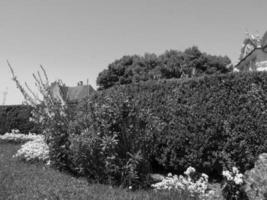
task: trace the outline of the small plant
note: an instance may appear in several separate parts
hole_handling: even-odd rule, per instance
[[[223,176],[225,177],[224,184],[222,188],[222,193],[225,199],[230,200],[244,200],[248,199],[248,198],[244,190],[244,186],[245,184],[243,174],[242,175],[236,167],[233,167],[231,172],[227,170],[223,171]]]

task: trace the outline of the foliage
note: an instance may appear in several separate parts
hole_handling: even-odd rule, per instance
[[[135,153],[141,150],[142,157],[149,161],[153,171],[159,171],[181,173],[189,166],[195,166],[198,171],[206,173],[212,178],[221,178],[221,174],[224,167],[229,168],[236,166],[243,172],[253,166],[256,156],[267,150],[266,139],[267,109],[267,72],[255,72],[251,73],[233,73],[225,75],[204,76],[204,77],[181,80],[150,81],[142,83],[113,87],[107,90],[100,91],[89,101],[87,105],[92,111],[79,115],[97,119],[90,123],[100,135],[118,136],[119,155],[125,158],[126,152]]]
[[[32,132],[39,133],[40,131],[37,125],[32,122],[29,121],[30,116],[31,118],[31,113],[32,109],[30,106],[22,105],[11,105],[9,106],[0,106],[0,134],[5,134],[3,133],[9,132],[13,129],[18,129],[22,132],[26,134],[30,132]]]
[[[125,186],[130,186],[134,188],[147,185],[146,181],[149,170],[149,164],[146,157],[144,157],[145,145],[144,145],[148,139],[144,138],[142,134],[142,121],[138,118],[142,113],[138,112],[131,107],[131,102],[127,100],[121,104],[117,104],[121,102],[111,102],[108,98],[103,100],[112,104],[103,105],[102,102],[96,103],[92,107],[90,100],[81,105],[81,112],[75,117],[76,121],[73,130],[78,131],[74,135],[71,140],[72,162],[76,172],[87,177],[90,181],[94,180],[103,183],[107,183]],[[137,130],[132,125],[133,123],[139,127]],[[137,137],[141,138],[138,140],[133,140]],[[122,131],[117,131],[114,129],[119,129]]]
[[[124,56],[120,59],[115,61],[108,66],[108,69],[106,69],[100,73],[97,79],[97,83],[100,87],[100,89],[106,89],[112,86],[116,85],[120,85],[139,82],[144,81],[158,79],[166,79],[175,78],[190,77],[201,76],[205,74],[226,73],[231,71],[232,69],[228,67],[231,62],[228,57],[216,56],[211,55],[201,52],[198,48],[194,46],[185,50],[184,52],[173,50],[167,51],[161,55],[158,56],[154,54],[146,54],[143,56],[134,55],[132,56]]]
[[[244,185],[245,185],[243,174],[242,175],[236,167],[233,167],[231,172],[227,170],[223,171],[223,175],[225,179],[224,184],[222,189],[222,193],[225,199],[230,200],[248,200],[248,198],[244,189]]]

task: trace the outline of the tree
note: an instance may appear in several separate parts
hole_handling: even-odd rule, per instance
[[[108,65],[108,69],[103,70],[99,75],[97,79],[97,84],[99,85],[99,89],[106,89],[115,85],[120,85],[143,81],[151,80],[164,79],[177,78],[188,77],[201,76],[206,74],[208,75],[216,73],[227,73],[233,70],[228,67],[231,62],[227,56],[215,56],[203,53],[195,46],[187,49],[184,52],[175,50],[170,50],[165,52],[161,55],[157,56],[156,54],[146,54],[143,56],[134,55],[132,56],[124,56],[120,59],[116,60],[112,63]]]

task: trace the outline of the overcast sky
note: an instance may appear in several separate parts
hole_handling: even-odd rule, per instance
[[[182,50],[196,44],[201,50],[211,54],[228,55],[233,62],[237,62],[242,42],[246,31],[253,33],[258,32],[262,35],[267,29],[266,16],[267,0],[104,0],[0,0],[0,104],[2,103],[3,93],[8,86],[8,92],[6,104],[20,104],[23,100],[21,95],[13,83],[6,63],[7,58],[12,65],[18,77],[22,82],[27,81],[32,85],[32,73],[38,70],[40,64],[44,65],[51,81],[61,79],[68,85],[75,85],[80,80],[84,81],[88,78],[91,85],[96,89],[96,76],[110,63],[124,55],[138,54],[142,55],[147,52],[160,54],[169,49]]]

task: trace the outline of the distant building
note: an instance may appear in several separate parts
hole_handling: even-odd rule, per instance
[[[263,37],[262,39],[255,39],[255,37],[252,37],[252,39],[249,38],[245,40],[244,45],[242,49],[243,50],[239,63],[234,67],[236,68],[240,71],[267,71],[267,32],[266,32]]]
[[[83,99],[88,97],[95,93],[96,92],[91,85],[83,85],[82,81],[78,83],[78,86],[71,87],[65,86],[59,86],[61,85],[57,82],[53,82],[51,85],[50,90],[52,94],[53,97],[58,100],[61,101],[61,99],[69,103],[76,103]]]

